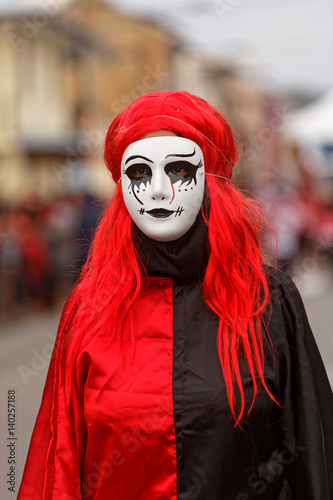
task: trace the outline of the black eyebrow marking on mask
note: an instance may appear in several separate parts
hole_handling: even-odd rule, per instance
[[[170,154],[165,157],[165,159],[171,156],[178,157],[190,157],[194,156],[196,152],[195,147],[193,153],[187,154]]]
[[[141,158],[149,162],[153,163],[153,161],[143,156],[139,155],[135,155],[130,157],[125,161],[125,165],[131,160],[139,158]]]

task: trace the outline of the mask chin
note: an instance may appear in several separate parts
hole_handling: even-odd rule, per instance
[[[163,221],[162,223],[159,221],[149,221],[146,223],[139,226],[135,223],[142,233],[143,233],[148,237],[156,241],[163,242],[168,242],[177,240],[183,236],[191,229],[195,222],[199,211],[198,211],[195,217],[188,219],[181,224],[175,224],[174,221]]]

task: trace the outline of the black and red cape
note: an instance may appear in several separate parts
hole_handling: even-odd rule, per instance
[[[41,406],[33,434],[18,500],[110,500],[292,500],[333,500],[333,397],[328,380],[298,292],[291,280],[281,273],[270,272],[271,301],[266,316],[271,343],[267,340],[265,374],[268,387],[281,403],[278,407],[262,389],[252,410],[241,427],[235,427],[231,417],[216,345],[218,320],[202,299],[201,273],[204,266],[205,228],[201,222],[175,243],[159,243],[137,234],[137,243],[146,262],[149,275],[133,308],[135,323],[135,343],[126,330],[109,341],[103,331],[80,351],[76,363],[74,396],[70,407],[66,407],[64,391],[66,333],[59,333],[51,362]],[[243,380],[247,402],[251,404],[252,382],[244,371]],[[65,317],[71,304],[64,309]]]

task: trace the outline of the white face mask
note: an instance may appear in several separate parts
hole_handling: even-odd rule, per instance
[[[194,142],[185,138],[173,136],[158,136],[144,139],[134,142],[128,146],[123,155],[121,165],[121,178],[124,201],[132,220],[145,235],[157,241],[172,241],[181,237],[191,228],[195,221],[203,201],[205,183],[203,154],[199,146]]]

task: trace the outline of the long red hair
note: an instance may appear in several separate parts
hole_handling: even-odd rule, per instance
[[[275,400],[266,385],[264,374],[265,349],[261,320],[269,298],[269,292],[260,249],[260,219],[257,205],[233,186],[229,180],[238,155],[232,129],[223,116],[202,99],[185,92],[155,92],[136,99],[113,121],[108,131],[105,143],[105,162],[115,182],[119,181],[121,158],[127,146],[151,132],[159,130],[168,130],[192,140],[201,147],[205,161],[206,178],[209,194],[208,243],[209,259],[204,279],[203,292],[205,301],[219,318],[217,348],[225,381],[230,409],[237,425],[241,422],[245,411],[245,400],[241,377],[241,365],[246,367],[253,382],[253,397],[251,408],[257,396],[259,382],[263,386],[271,398]],[[132,222],[124,203],[119,182],[115,195],[110,202],[99,225],[87,260],[68,306],[69,310],[62,328],[70,328],[67,361],[67,377],[70,386],[78,350],[99,332],[106,331],[111,336],[120,333],[134,302],[140,291],[143,270],[132,237]]]

